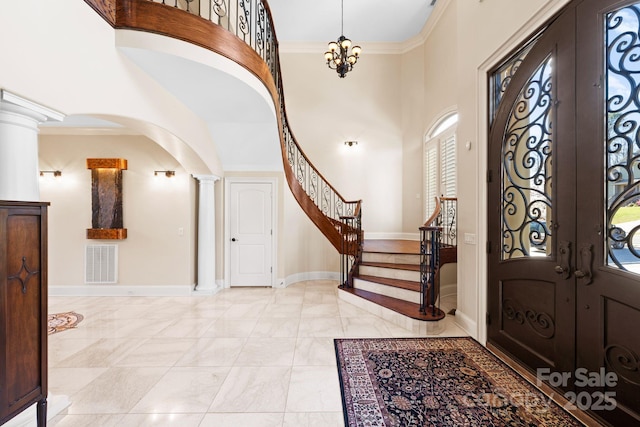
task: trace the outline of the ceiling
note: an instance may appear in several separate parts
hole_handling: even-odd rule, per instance
[[[344,2],[344,35],[356,43],[373,42],[387,42],[398,43],[406,41],[420,32],[435,4],[435,0],[279,0],[267,0],[271,10],[278,40],[282,42],[328,42],[337,39],[341,34],[341,1]]]

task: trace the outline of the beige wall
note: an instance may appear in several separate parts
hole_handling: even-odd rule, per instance
[[[433,18],[437,18],[436,25],[428,27],[428,36],[423,44],[402,54],[403,72],[402,85],[404,145],[403,178],[404,197],[403,204],[403,230],[408,233],[416,233],[419,226],[423,224],[432,212],[425,212],[423,163],[423,146],[427,132],[447,113],[455,109],[458,95],[456,77],[457,60],[456,13],[456,3],[454,0],[447,8],[435,10]]]
[[[177,286],[190,287],[194,284],[195,182],[171,156],[154,142],[141,136],[39,135],[40,168],[44,170],[60,170],[64,173],[58,179],[47,175],[41,178],[41,200],[50,202],[49,217],[49,285],[54,286],[84,286],[84,253],[86,244],[117,244],[119,253],[119,286]],[[128,169],[123,172],[123,223],[129,234],[126,240],[86,240],[86,229],[91,227],[91,171],[86,168],[86,158],[125,158],[128,162]],[[163,175],[154,176],[153,170],[176,170],[175,178],[167,178]]]
[[[341,79],[336,72],[326,68],[322,54],[284,53],[280,56],[289,123],[298,142],[306,154],[320,172],[346,200],[363,200],[363,228],[367,234],[400,232],[402,225],[402,128],[400,61],[396,55],[364,54],[351,73]],[[343,144],[347,140],[358,140],[358,146],[347,147]]]

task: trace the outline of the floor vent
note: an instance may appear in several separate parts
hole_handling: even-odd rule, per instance
[[[117,283],[117,263],[118,245],[87,245],[85,257],[85,283],[89,284],[98,283]]]

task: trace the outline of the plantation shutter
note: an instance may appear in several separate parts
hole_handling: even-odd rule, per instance
[[[450,134],[440,140],[441,162],[440,188],[441,194],[445,197],[456,197],[456,147],[455,134]]]
[[[435,199],[438,195],[438,186],[437,149],[437,145],[433,144],[426,144],[424,161],[425,181],[425,211],[427,219],[433,213],[436,207]]]

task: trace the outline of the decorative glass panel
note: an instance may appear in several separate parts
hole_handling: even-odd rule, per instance
[[[549,55],[540,65],[522,88],[511,110],[504,134],[502,150],[501,186],[502,194],[501,208],[502,222],[502,260],[531,256],[550,256],[552,251],[552,122],[553,114],[552,59]]]
[[[501,66],[498,70],[493,73],[491,80],[492,93],[491,102],[491,122],[493,122],[496,112],[504,94],[514,75],[523,61],[537,41],[537,36],[536,36],[514,55]]]
[[[640,87],[640,8],[637,4],[606,14],[606,110],[607,124],[606,147],[606,223],[607,237],[605,241],[608,254],[607,264],[624,270],[640,273],[640,206],[640,101],[638,94]]]

